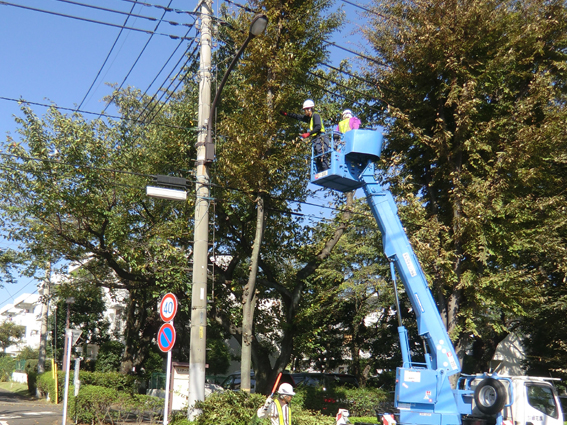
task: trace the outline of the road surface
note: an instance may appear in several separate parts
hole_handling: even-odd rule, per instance
[[[32,397],[26,397],[13,393],[4,390],[0,390],[0,425],[57,425],[62,423],[62,404],[56,405],[43,400],[39,400]]]

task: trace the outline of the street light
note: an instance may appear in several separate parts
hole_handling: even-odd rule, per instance
[[[208,123],[207,124],[207,139],[206,143],[210,150],[211,155],[210,160],[214,160],[214,149],[212,149],[212,126],[214,117],[214,113],[222,91],[230,73],[240,58],[243,52],[251,40],[265,31],[268,23],[268,19],[266,15],[262,14],[258,14],[253,19],[251,23],[248,36],[228,67],[218,88],[213,102],[211,106]],[[209,159],[208,155],[206,159]]]
[[[214,112],[224,86],[230,73],[238,61],[249,42],[255,37],[264,32],[268,23],[268,19],[263,13],[254,17],[251,23],[248,37],[233,59],[226,71],[216,93],[210,109],[201,107],[205,102],[200,99],[199,112],[199,125],[202,129],[205,125],[202,116],[206,121],[206,133],[199,135],[197,144],[195,216],[193,266],[191,308],[191,329],[189,371],[189,386],[188,409],[189,418],[193,420],[199,413],[195,408],[195,402],[204,400],[205,373],[206,363],[206,327],[208,247],[208,230],[210,193],[209,186],[209,165],[214,159],[214,145],[212,141],[212,129]],[[208,2],[204,1],[202,8],[203,12],[202,17],[201,55],[202,79],[200,85],[200,93],[209,93],[209,69],[203,69],[210,60],[210,48],[211,42],[209,28],[210,19]]]

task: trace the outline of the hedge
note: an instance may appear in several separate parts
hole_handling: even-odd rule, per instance
[[[134,422],[138,423],[145,422],[155,423],[161,416],[163,412],[164,402],[161,398],[118,391],[116,389],[90,385],[81,386],[78,396],[73,396],[69,397],[69,413],[70,417],[76,419],[78,423],[95,424],[101,425],[107,422],[113,423],[120,422]]]

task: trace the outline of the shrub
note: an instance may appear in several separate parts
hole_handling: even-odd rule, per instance
[[[118,393],[115,389],[89,385],[81,386],[78,396],[70,398],[69,407],[69,413],[71,417],[76,418],[77,422],[91,424],[97,423],[103,425],[106,419],[114,420],[111,413],[111,407],[118,399]]]
[[[215,393],[211,395],[204,401],[197,404],[197,408],[202,409],[202,413],[193,424],[198,425],[240,425],[263,424],[268,425],[269,421],[265,419],[261,420],[257,418],[256,413],[257,409],[265,403],[265,397],[259,394],[249,394],[239,391],[228,391],[220,393]],[[325,416],[318,412],[313,412],[302,408],[301,403],[296,403],[295,396],[291,403],[292,419],[292,425],[335,425],[335,420],[333,417]],[[189,425],[181,418],[175,418],[172,424],[177,425]]]
[[[293,400],[294,404],[308,410],[317,411],[325,415],[335,416],[339,408],[348,409],[351,416],[374,416],[375,410],[386,398],[386,393],[380,389],[368,388],[360,388],[336,387],[325,390],[319,387],[300,387],[296,389],[296,395]]]
[[[36,382],[36,387],[40,394],[44,396],[49,396],[52,403],[60,402],[63,398],[62,389],[64,389],[65,375],[62,373],[58,373],[58,381],[57,401],[55,398],[56,392],[55,381],[52,376],[52,372],[48,371],[41,374],[37,377]],[[70,378],[71,383],[73,378]]]
[[[248,425],[255,415],[257,408],[263,404],[265,399],[262,395],[256,394],[250,394],[240,391],[224,391],[226,392],[215,393],[206,398],[204,401],[197,403],[196,408],[202,409],[202,413],[195,421],[197,425]]]
[[[124,391],[132,393],[137,389],[136,377],[131,375],[126,375],[116,372],[94,372],[80,371],[80,380],[82,385],[91,385],[115,389],[119,391]]]
[[[10,356],[2,355],[4,356],[0,356],[0,382],[6,382],[11,379],[12,373],[15,369],[15,365],[16,363],[15,359]]]
[[[90,385],[85,386],[81,386],[78,396],[69,398],[70,416],[76,419],[78,423],[102,424],[106,422],[126,421],[130,422],[133,418],[137,423],[146,422],[155,423],[156,419],[161,415],[164,405],[164,400],[160,398],[151,396],[132,394],[118,391],[114,389]]]

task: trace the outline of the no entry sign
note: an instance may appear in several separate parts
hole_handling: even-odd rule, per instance
[[[178,302],[176,296],[171,293],[167,293],[163,298],[160,304],[160,315],[161,319],[165,322],[169,322],[173,320],[173,319],[176,314],[178,306]]]
[[[171,350],[175,343],[176,335],[175,329],[171,323],[166,323],[161,326],[158,332],[157,337],[157,342],[159,347],[162,352],[167,352]]]

